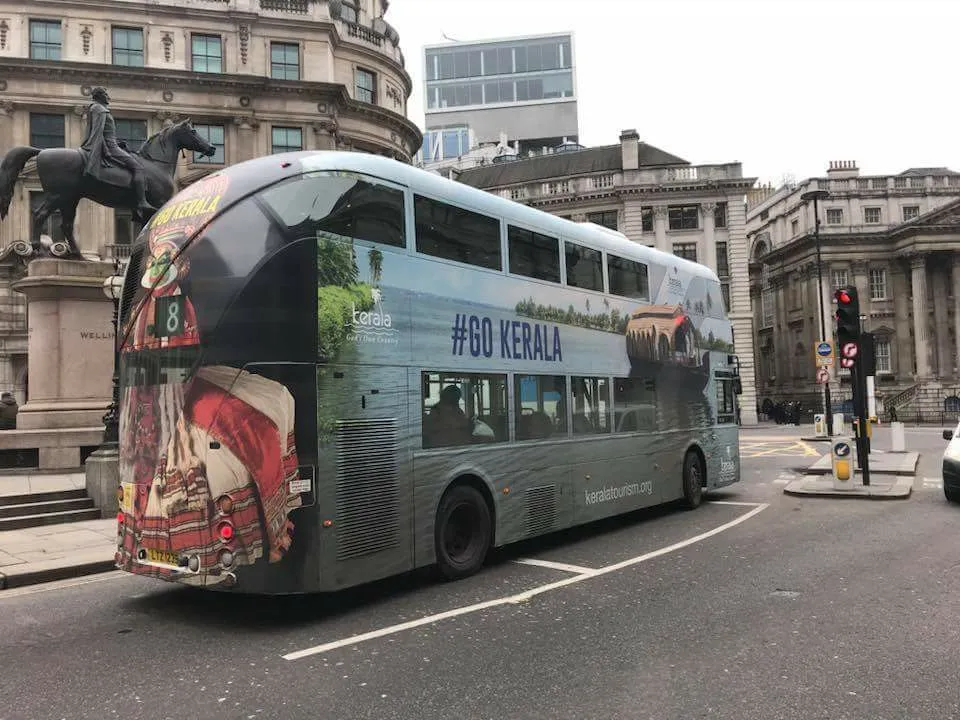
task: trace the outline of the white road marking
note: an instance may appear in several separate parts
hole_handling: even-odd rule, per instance
[[[942,478],[937,478],[923,477],[923,484],[925,488],[939,489],[942,488]]]
[[[760,503],[752,502],[730,501],[714,500],[707,500],[705,501],[715,505],[739,506],[750,507],[756,507],[760,505]]]
[[[526,558],[515,560],[516,563],[547,568],[565,572],[569,572],[580,575],[588,575],[594,573],[594,569],[569,564],[531,558]]]
[[[74,587],[111,580],[115,580],[125,576],[125,573],[118,571],[107,571],[109,572],[78,578],[51,582],[4,590],[0,590],[0,600]]]
[[[770,506],[768,503],[740,503],[744,505],[752,505],[753,509],[733,520],[713,529],[666,547],[627,560],[556,582],[547,584],[512,596],[498,598],[473,605],[465,606],[406,622],[386,627],[282,655],[283,659],[292,661],[401,632],[421,626],[499,606],[525,602],[537,595],[603,575],[662,556],[709,538],[744,522]]]

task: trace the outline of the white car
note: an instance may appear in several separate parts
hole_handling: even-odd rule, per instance
[[[943,430],[943,438],[949,442],[944,452],[942,463],[942,476],[944,493],[948,501],[960,504],[960,422],[954,430]]]

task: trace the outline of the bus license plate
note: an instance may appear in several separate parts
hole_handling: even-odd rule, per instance
[[[178,555],[172,552],[171,552],[147,548],[147,560],[152,563],[160,564],[175,567],[179,567],[179,559]]]

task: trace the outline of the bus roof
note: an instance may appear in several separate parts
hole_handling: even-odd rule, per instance
[[[248,170],[261,173],[264,185],[271,181],[266,177],[274,172],[262,174],[265,161],[273,160],[286,169],[284,174],[292,176],[304,171],[339,170],[365,174],[404,185],[415,191],[479,212],[501,217],[519,224],[532,226],[595,249],[606,251],[639,261],[678,268],[692,276],[719,283],[717,274],[706,266],[630,240],[622,233],[588,223],[574,222],[528,206],[386,157],[369,153],[338,151],[301,151],[266,156],[227,167],[219,172],[226,175],[246,175]]]

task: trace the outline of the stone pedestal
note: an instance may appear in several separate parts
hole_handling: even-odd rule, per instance
[[[86,492],[100,511],[100,515],[103,519],[114,517],[119,510],[117,491],[120,482],[119,477],[119,455],[118,446],[112,444],[103,446],[88,457],[85,463]]]
[[[113,273],[113,264],[39,257],[28,265],[28,275],[12,285],[13,289],[27,296],[29,389],[27,402],[18,409],[17,430],[31,431],[44,430],[66,435],[89,435],[90,430],[100,429],[102,442],[103,416],[110,402],[114,339],[112,324],[113,305],[103,292],[103,281]],[[59,442],[56,446],[39,448],[39,464],[41,469],[80,467],[80,445]]]

